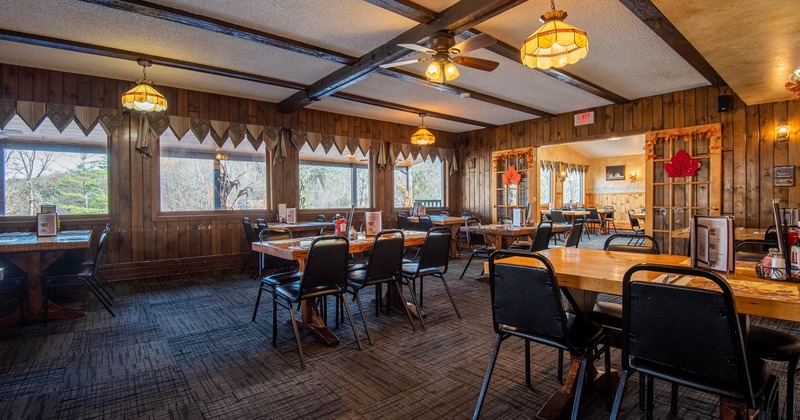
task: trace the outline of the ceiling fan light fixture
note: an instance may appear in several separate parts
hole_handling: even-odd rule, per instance
[[[417,145],[423,146],[433,144],[435,141],[435,136],[428,130],[424,124],[424,114],[420,114],[421,120],[421,124],[416,132],[412,135],[410,140],[412,144]]]
[[[544,24],[525,40],[520,50],[521,60],[524,65],[532,68],[547,69],[553,67],[557,68],[576,63],[588,54],[588,38],[585,32],[565,23],[564,20],[568,14],[561,10],[555,10],[554,0],[551,0],[552,11],[545,13],[540,19]]]
[[[460,74],[457,68],[454,63],[453,63],[448,60],[445,65],[444,68],[444,73],[446,81],[450,81],[454,80],[459,77]]]
[[[438,60],[433,60],[428,66],[426,70],[425,76],[432,82],[441,83],[443,82],[443,74],[444,76],[443,70],[441,64]]]
[[[123,107],[139,111],[148,112],[159,112],[167,110],[167,99],[152,86],[152,82],[146,79],[146,68],[153,64],[148,60],[140,59],[136,62],[143,67],[143,78],[137,81],[137,85],[123,94],[121,99]]]

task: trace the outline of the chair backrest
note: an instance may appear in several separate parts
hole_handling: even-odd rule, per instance
[[[392,276],[398,276],[402,268],[402,262],[404,250],[404,233],[400,230],[385,230],[378,233],[375,238],[366,271],[365,280],[385,278]]]
[[[593,207],[587,209],[589,212],[588,219],[593,220],[599,220],[599,215],[597,209]]]
[[[461,218],[464,219],[474,218],[474,216],[473,212],[469,211],[467,211],[462,213]]]
[[[534,252],[543,250],[548,249],[551,234],[552,230],[552,223],[546,222],[541,222],[538,226],[534,237],[529,248],[529,252]]]
[[[242,220],[246,240],[250,243],[258,241],[258,238],[256,234],[250,219],[249,217],[243,217]]]
[[[326,217],[325,214],[318,214],[317,218],[316,219],[317,222],[325,222]]]
[[[422,231],[426,231],[430,230],[433,226],[433,224],[430,216],[428,215],[420,215],[418,218],[418,230]]]
[[[632,231],[633,230],[637,230],[641,229],[640,224],[638,218],[634,217],[632,213],[629,213],[629,219]]]
[[[548,259],[539,254],[504,250],[493,252],[489,260],[489,271],[493,324],[496,333],[513,328],[526,334],[536,335],[546,339],[549,344],[568,349],[569,345],[567,331],[568,321],[562,301],[561,291],[552,266]],[[539,267],[505,264],[496,260],[512,256],[536,259],[544,267]]]
[[[440,216],[445,217],[449,217],[449,212],[445,210],[441,210],[443,211],[440,211]]]
[[[346,237],[330,236],[314,238],[310,246],[305,268],[302,275],[300,286],[300,298],[326,286],[336,285],[342,290],[346,287],[348,275],[347,269],[349,250],[349,241]]]
[[[103,254],[103,250],[106,242],[108,233],[110,229],[110,223],[106,223],[105,227],[101,233],[95,253],[93,261],[92,272],[96,274],[100,264],[100,260]]]
[[[486,245],[486,241],[484,235],[480,233],[472,232],[467,229],[467,241],[470,248],[476,246],[482,246]],[[465,226],[481,226],[481,222],[475,218],[466,219]]]
[[[505,225],[510,225],[513,223],[513,219],[509,216],[502,216],[498,218],[499,223]]]
[[[326,225],[321,228],[319,234],[321,236],[331,236],[335,235],[335,225],[331,224],[332,225]]]
[[[398,229],[404,230],[410,228],[410,224],[408,220],[408,216],[404,213],[398,213],[397,216],[397,221]]]
[[[567,219],[565,219],[562,211],[558,210],[551,210],[549,215],[550,219],[553,223],[565,223]]]
[[[603,249],[607,251],[628,252],[632,253],[655,254],[661,254],[658,242],[651,236],[642,234],[622,233],[609,236],[605,241]],[[614,244],[613,241],[624,242]]]
[[[648,375],[668,380],[674,383],[722,395],[743,395],[746,403],[751,407],[755,406],[743,339],[732,291],[727,282],[716,273],[684,266],[674,266],[650,264],[639,264],[628,270],[623,279],[623,300],[622,361],[624,369],[646,369]],[[637,272],[666,273],[691,276],[709,284],[709,288],[689,287],[655,281],[639,281],[642,275],[635,276]]]
[[[257,232],[261,232],[262,231],[268,227],[266,220],[262,218],[257,218],[256,220]]]
[[[583,231],[583,221],[573,221],[572,227],[569,236],[566,241],[564,247],[578,247]]]
[[[272,240],[293,239],[293,233],[287,229],[275,228],[268,228],[260,231],[258,237],[261,242]],[[291,261],[267,254],[263,253],[262,252],[261,257],[262,270],[267,269],[275,269],[289,266],[293,264]]]
[[[605,213],[605,219],[614,219],[614,213],[615,208],[612,206],[604,206],[603,209],[606,210],[613,210],[610,212]]]
[[[441,273],[446,273],[448,266],[451,241],[451,230],[445,226],[441,226],[430,229],[427,234],[423,246],[418,266],[420,270],[433,267],[444,267]]]

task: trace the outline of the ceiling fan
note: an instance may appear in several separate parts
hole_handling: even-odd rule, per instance
[[[471,57],[466,57],[459,55],[464,53],[495,44],[497,40],[483,33],[456,44],[453,33],[441,31],[429,37],[425,46],[414,44],[398,44],[399,46],[428,54],[430,57],[426,57],[379,65],[383,68],[388,68],[412,64],[414,63],[431,61],[426,70],[425,76],[432,82],[443,83],[456,79],[460,75],[456,64],[484,71],[491,71],[498,67],[499,63],[494,61]]]

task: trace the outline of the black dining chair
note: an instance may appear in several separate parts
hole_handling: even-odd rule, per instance
[[[274,274],[279,271],[293,271],[297,269],[298,265],[298,261],[293,261],[262,253],[260,253],[260,266],[258,274],[261,278],[269,270],[273,271],[269,274]],[[259,234],[259,241],[262,242],[287,239],[293,239],[293,233],[287,229],[277,228],[268,228],[263,230]]]
[[[461,316],[448,285],[444,277],[448,269],[451,238],[451,233],[449,228],[443,226],[430,229],[427,233],[425,240],[421,249],[421,255],[418,263],[404,263],[402,266],[402,275],[404,283],[409,285],[412,291],[412,296],[416,296],[416,280],[419,279],[419,307],[422,307],[424,296],[424,278],[428,276],[432,276],[441,280],[459,320]],[[425,327],[423,317],[418,316],[424,331]]]
[[[480,233],[472,232],[468,230],[466,232],[468,247],[468,249],[471,255],[460,277],[462,279],[472,261],[475,257],[488,259],[492,252],[496,251],[496,248],[488,245],[484,235]],[[475,226],[480,226],[481,224],[479,220],[473,218],[468,220],[464,223],[466,227]],[[480,274],[484,274],[483,266]]]
[[[450,217],[449,216],[449,212],[445,210],[441,210],[439,215],[444,218]]]
[[[243,217],[242,220],[245,237],[246,240],[250,249],[250,252],[246,260],[244,265],[240,271],[241,275],[249,265],[251,258],[258,253],[252,249],[251,244],[258,241],[258,236],[255,230],[249,217]]]
[[[714,394],[735,403],[720,405],[745,411],[739,413],[744,419],[748,409],[763,409],[762,418],[769,418],[769,412],[777,413],[778,402],[776,377],[770,374],[764,361],[749,354],[745,347],[732,290],[726,281],[717,274],[709,271],[682,266],[639,264],[628,270],[623,279],[622,370],[611,416],[612,420],[618,418],[628,376],[634,371],[647,376],[646,418],[652,418],[653,394],[653,380],[656,378],[699,391]],[[638,274],[660,273],[674,275],[692,276],[711,283],[713,289],[683,286],[668,282],[644,280]]]
[[[549,214],[547,215],[547,219],[554,224],[566,224],[567,222],[563,214],[563,210],[551,210]],[[559,238],[563,238],[562,232],[551,233],[554,245],[556,245]]]
[[[584,225],[582,221],[573,221],[572,227],[565,241],[565,247],[578,247],[581,238]]]
[[[316,217],[316,222],[325,222],[326,218],[325,214],[318,214],[317,219]]]
[[[408,216],[404,213],[398,213],[397,216],[397,225],[398,229],[403,230],[410,230],[411,226],[409,221],[408,220]]]
[[[368,340],[371,345],[371,340],[360,296],[360,291],[367,286],[377,286],[384,284],[395,287],[398,298],[403,299],[401,274],[404,249],[404,233],[399,230],[385,230],[378,233],[375,237],[369,259],[364,268],[349,271],[347,291],[353,295],[357,303]],[[409,322],[413,331],[415,329],[407,305],[402,304]],[[376,313],[379,307],[382,296],[376,291]],[[411,300],[415,299],[413,292]],[[377,287],[376,290],[381,290]]]
[[[578,307],[567,290],[560,287],[550,261],[541,254],[502,250],[492,254],[489,261],[491,305],[494,331],[496,338],[473,417],[478,420],[501,345],[508,338],[515,337],[523,339],[525,344],[525,369],[526,385],[530,387],[530,341],[567,351],[580,363],[571,415],[571,419],[577,419],[588,365],[594,363],[601,355],[605,355],[605,372],[610,372],[610,354],[602,326],[576,313],[567,312],[563,303],[563,297],[575,307]],[[504,264],[501,260],[507,257],[519,257],[532,259],[540,266]],[[606,374],[606,386],[611,387],[611,376]]]
[[[82,281],[92,293],[97,298],[112,317],[116,316],[111,308],[112,304],[111,302],[112,298],[103,288],[99,283],[97,276],[100,264],[108,234],[108,230],[105,230],[101,233],[91,266],[80,263],[74,264],[54,264],[42,274],[42,299],[45,310],[43,315],[46,323],[48,319],[48,312],[47,307],[49,299],[48,296],[52,287],[57,283],[63,284],[71,280],[77,279]]]
[[[595,233],[599,233],[599,230],[602,224],[602,221],[596,208],[590,207],[586,210],[590,213],[585,220],[586,226],[586,230],[587,232],[596,228]]]
[[[418,218],[419,222],[418,220],[417,230],[425,232],[429,231],[433,226],[432,220],[430,216],[428,215],[420,215]]]
[[[609,251],[638,253],[653,254],[661,254],[659,243],[651,236],[642,234],[624,233],[618,233],[612,235],[607,238],[602,249]],[[635,242],[630,242],[635,240]]]
[[[269,226],[264,218],[257,218],[256,221],[256,232],[260,232],[267,228]]]
[[[0,278],[0,317],[11,315],[12,312],[19,308],[20,322],[25,323],[25,313],[28,294],[26,273],[9,262],[2,260],[0,264],[2,268],[2,278]]]
[[[609,225],[614,228],[614,233],[617,233],[615,222],[615,208],[612,206],[604,206],[602,209],[611,211],[605,213],[601,221],[601,229],[607,233],[609,232]]]
[[[508,247],[508,249],[517,250],[526,250],[529,252],[536,252],[548,249],[550,237],[552,232],[552,223],[543,221],[538,225],[532,241],[528,244],[513,244]]]
[[[314,239],[310,246],[305,268],[300,274],[299,280],[278,284],[275,288],[275,298],[273,302],[273,313],[277,312],[277,304],[289,309],[302,369],[306,368],[294,306],[306,301],[333,295],[338,299],[346,311],[359,351],[361,346],[350,308],[345,300],[348,278],[348,272],[347,268],[349,251],[349,242],[347,238],[341,237],[319,237]],[[274,316],[273,321],[273,344],[276,336],[276,320]]]

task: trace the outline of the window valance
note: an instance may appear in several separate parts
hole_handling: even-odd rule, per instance
[[[540,160],[540,168],[543,170],[549,170],[557,172],[565,171],[568,173],[587,173],[589,165],[584,165],[564,162],[556,161]]]
[[[372,150],[379,170],[384,171],[399,158],[424,159],[437,159],[448,162],[448,169],[451,174],[458,170],[455,150],[405,144],[397,144],[376,140],[309,132],[278,127],[166,115],[162,113],[152,113],[140,112],[136,146],[137,150],[149,156],[150,144],[169,128],[179,140],[184,138],[189,131],[202,143],[210,136],[220,148],[230,139],[235,148],[246,139],[257,150],[265,143],[269,151],[273,153],[273,162],[277,163],[287,156],[289,142],[299,150],[305,143],[314,150],[321,145],[326,152],[335,147],[337,151],[353,153],[358,149],[364,154]],[[0,130],[17,114],[34,131],[47,117],[59,131],[63,131],[74,120],[86,135],[99,124],[108,136],[122,126],[123,110],[26,101],[0,100]]]

